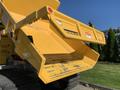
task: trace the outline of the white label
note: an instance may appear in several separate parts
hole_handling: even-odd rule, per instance
[[[56,20],[56,22],[60,25],[62,25],[62,22],[60,20]]]

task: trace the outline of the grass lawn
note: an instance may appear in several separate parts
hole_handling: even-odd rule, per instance
[[[120,90],[120,64],[102,64],[98,63],[95,67],[94,69],[81,73],[81,80],[86,81],[90,83],[102,85],[107,87],[114,88],[118,90]]]

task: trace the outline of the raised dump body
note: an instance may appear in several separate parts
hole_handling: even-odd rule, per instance
[[[84,43],[85,41],[90,42],[101,44],[105,44],[105,38],[103,33],[80,22],[74,19],[63,14],[56,10],[57,9],[59,5],[59,1],[57,0],[46,0],[48,1],[42,0],[35,0],[32,2],[33,0],[29,0],[30,3],[27,3],[27,0],[17,0],[19,1],[14,0],[8,1],[10,0],[3,0],[0,2],[1,20],[5,26],[5,30],[8,35],[11,31],[13,33],[13,37],[11,37],[14,43],[15,47],[15,51],[23,60],[27,60],[37,71],[38,75],[43,82],[47,84],[48,83],[64,78],[83,71],[93,68],[93,67],[96,63],[99,57],[99,54],[90,48]],[[13,3],[16,3],[14,7]],[[22,10],[21,8],[22,4],[23,6]]]

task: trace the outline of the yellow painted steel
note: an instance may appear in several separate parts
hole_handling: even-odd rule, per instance
[[[19,1],[14,0],[8,1],[10,0],[1,0],[4,2],[0,2],[0,7],[1,9],[0,13],[2,22],[5,26],[6,33],[9,35],[10,32],[13,32],[13,37],[11,37],[14,42],[15,47],[15,51],[22,59],[26,60],[37,70],[38,74],[38,75],[43,82],[47,84],[48,83],[64,78],[83,71],[93,68],[95,64],[96,64],[99,57],[99,53],[96,52],[90,48],[84,43],[85,41],[90,42],[101,44],[105,44],[105,38],[103,33],[80,22],[68,16],[63,14],[56,10],[57,9],[59,5],[59,1],[57,0],[35,0],[34,2],[34,6],[32,3],[33,0],[17,0]],[[15,6],[12,4],[16,2]],[[24,6],[21,8],[22,4]],[[32,8],[31,7],[32,4],[33,5]]]
[[[55,28],[53,24],[46,20],[38,20],[38,21],[30,25],[22,27],[20,31],[19,29],[17,40],[19,41],[16,41],[16,51],[18,55],[27,60],[37,69],[39,77],[45,82],[43,83],[49,83],[62,78],[72,75],[76,73],[90,69],[95,65],[98,59],[99,55],[98,53],[91,49],[82,42],[83,41],[72,39],[74,40],[63,37],[61,34],[60,35],[57,28]],[[32,44],[26,36],[32,36],[34,41]]]
[[[105,44],[105,42],[104,33],[97,30],[98,29],[92,28],[78,21],[63,14],[55,10],[53,14],[50,15],[50,19],[58,29],[65,37],[70,38],[79,39],[85,41],[97,43],[101,44]]]
[[[8,10],[12,12],[20,14],[25,16],[28,15],[33,12],[48,5],[49,6],[55,9],[58,9],[60,2],[57,0],[33,0],[35,1],[31,0],[2,0],[2,1]]]

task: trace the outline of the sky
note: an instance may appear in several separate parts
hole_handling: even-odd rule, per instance
[[[88,24],[89,21],[93,23],[96,28],[103,31],[104,30],[108,30],[110,28],[116,28],[120,27],[120,0],[60,0],[61,2],[61,7],[60,5],[59,10],[65,14],[67,14],[67,15],[79,20],[84,23]]]

